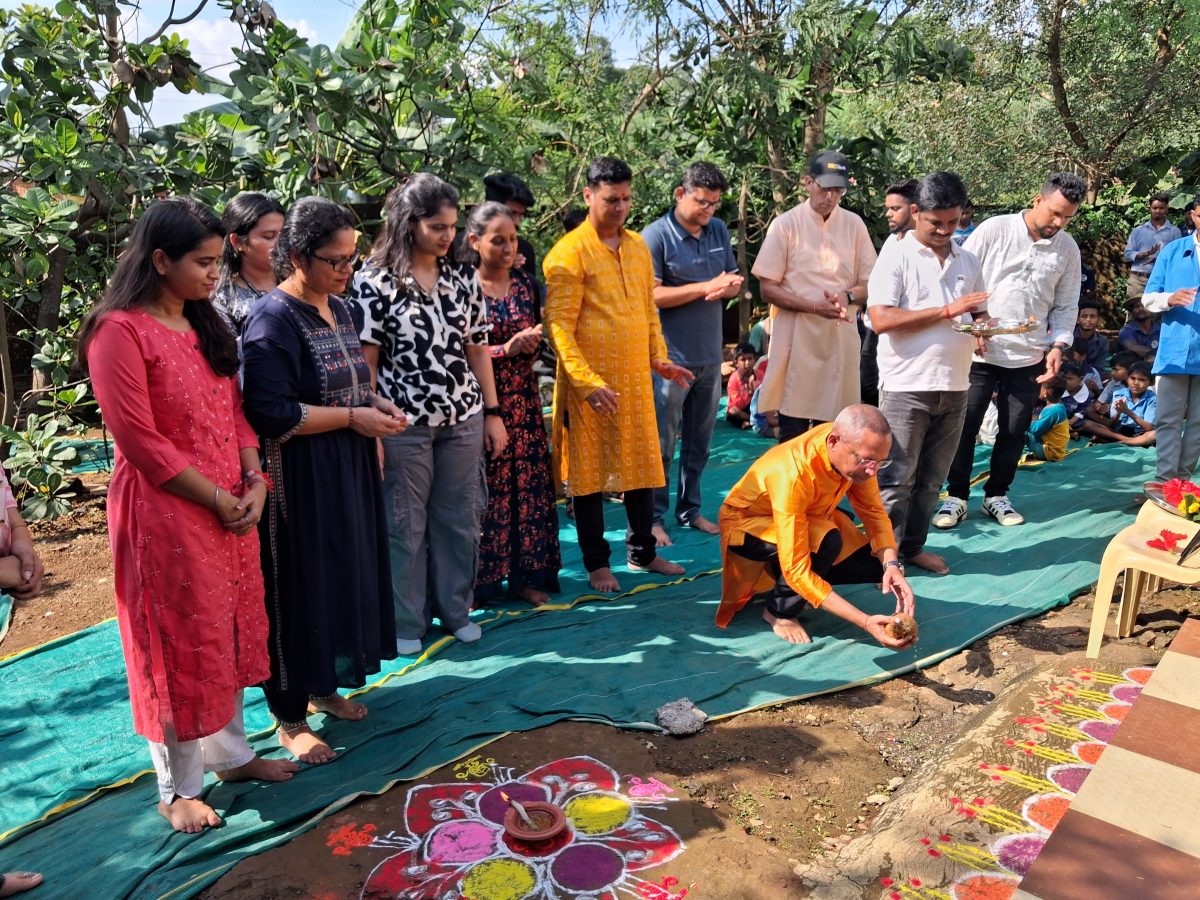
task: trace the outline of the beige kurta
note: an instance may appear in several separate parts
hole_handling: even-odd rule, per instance
[[[777,309],[770,343],[768,368],[761,387],[759,410],[775,410],[793,417],[832,421],[843,408],[860,402],[859,360],[860,342],[855,322],[829,319],[815,314]],[[806,201],[773,220],[751,273],[761,280],[780,281],[784,287],[806,298],[821,298],[826,290],[839,294],[868,279],[877,256],[862,218],[837,206],[826,221],[821,219]]]
[[[555,459],[569,496],[581,496],[603,491],[623,491],[662,486],[665,482],[659,447],[651,377],[651,363],[669,358],[653,298],[654,276],[650,253],[639,234],[623,230],[619,253],[603,243],[587,219],[554,246],[542,263],[547,285],[545,327],[557,355],[553,432]],[[596,413],[586,401],[590,393],[605,386],[618,393],[618,413],[606,416]]]

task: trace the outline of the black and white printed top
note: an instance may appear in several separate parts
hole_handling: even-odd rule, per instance
[[[484,296],[472,268],[442,260],[440,277],[432,294],[426,292],[410,274],[400,283],[391,270],[367,264],[354,277],[348,299],[362,313],[361,341],[379,346],[378,391],[396,404],[415,426],[454,425],[480,412],[483,405],[481,387],[467,364],[466,347],[472,345],[487,346],[490,327]]]

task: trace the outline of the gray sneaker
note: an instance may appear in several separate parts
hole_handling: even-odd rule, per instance
[[[956,526],[967,517],[967,502],[955,497],[946,497],[932,519],[932,524],[941,529],[948,529]]]
[[[982,505],[983,512],[993,518],[1000,524],[1004,526],[1013,526],[1022,524],[1026,519],[1015,509],[1006,494],[985,498]]]

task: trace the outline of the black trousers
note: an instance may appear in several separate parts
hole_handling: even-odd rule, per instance
[[[824,424],[822,420],[794,417],[779,413],[779,433],[778,442],[781,443],[799,436],[816,426]]]
[[[603,493],[595,493],[574,497],[572,501],[577,534],[586,570],[590,572],[609,566],[611,548],[604,536]],[[654,509],[654,488],[643,488],[624,492],[624,506],[628,523],[626,543],[628,562],[640,566],[648,566],[658,554],[652,532]]]
[[[835,529],[828,533],[815,553],[811,554],[811,565],[814,572],[833,585],[877,582],[882,579],[884,569],[868,543],[836,565],[834,561],[841,552],[843,542],[840,533]],[[768,596],[766,606],[771,614],[784,619],[797,619],[811,601],[797,594],[782,575],[777,545],[752,536],[747,536],[740,547],[730,547],[729,551],[751,560],[767,563],[769,569],[776,578],[776,584]]]
[[[292,724],[305,721],[308,715],[308,705],[310,697],[307,691],[294,689],[282,690],[265,687],[263,689],[272,716],[279,722]]]
[[[998,411],[998,432],[991,456],[989,479],[984,486],[984,497],[1006,495],[1015,477],[1017,466],[1025,448],[1025,433],[1029,429],[1039,390],[1036,378],[1045,370],[1044,363],[1017,368],[1006,368],[982,362],[972,362],[966,414],[958,448],[948,473],[948,495],[964,501],[968,499],[976,438],[994,392]]]
[[[862,403],[878,407],[879,403],[877,350],[879,338],[877,334],[868,328],[860,326],[863,331],[860,354],[860,373],[861,399]]]

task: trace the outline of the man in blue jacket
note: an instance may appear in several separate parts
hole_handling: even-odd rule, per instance
[[[1157,380],[1157,479],[1164,482],[1174,478],[1190,479],[1200,458],[1200,310],[1197,306],[1197,288],[1200,284],[1200,244],[1197,240],[1198,233],[1171,242],[1159,253],[1142,298],[1142,304],[1149,311],[1163,313],[1159,346],[1152,371]],[[1190,214],[1194,224],[1200,227],[1200,207],[1195,207]]]

